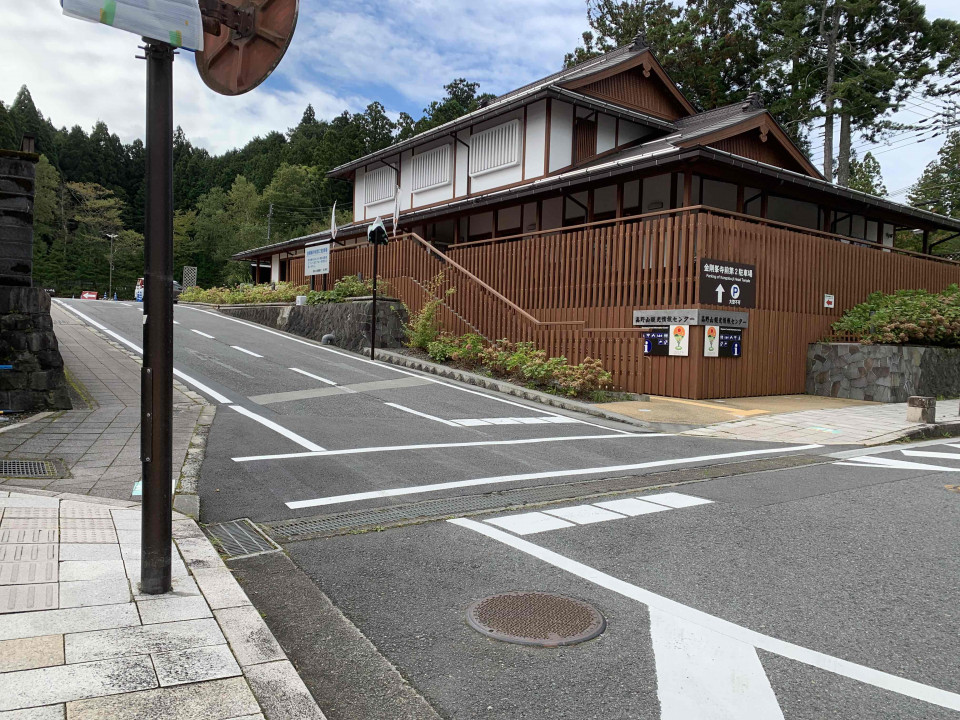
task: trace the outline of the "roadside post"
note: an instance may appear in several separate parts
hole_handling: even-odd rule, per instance
[[[373,247],[373,269],[371,331],[370,335],[371,345],[370,355],[371,361],[375,359],[377,320],[378,276],[378,250],[380,246],[388,244],[388,236],[382,220],[379,216],[368,230],[368,241]]]
[[[254,89],[272,73],[289,47],[298,19],[299,0],[275,0],[269,4],[244,0],[127,0],[105,4],[88,0],[62,0],[63,14],[111,26],[143,37],[147,65],[145,245],[143,355],[141,386],[142,532],[141,562],[141,591],[152,596],[170,592],[173,492],[172,430],[173,406],[173,60],[178,48],[194,51],[200,77],[214,91],[224,95],[239,95]]]

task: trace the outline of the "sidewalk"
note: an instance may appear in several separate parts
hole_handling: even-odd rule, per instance
[[[23,494],[0,490],[0,720],[265,720],[323,720],[323,714],[255,608],[193,519],[174,514],[174,593],[162,596],[144,596],[137,592],[140,569],[140,507],[131,502],[96,500],[83,495]]]
[[[833,409],[826,409],[759,416],[737,421],[716,424],[683,433],[692,436],[747,440],[759,440],[792,443],[814,443],[826,445],[839,445],[856,444],[873,446],[913,437],[931,437],[960,429],[960,416],[957,399],[938,402],[936,424],[907,423],[907,404],[872,404]]]
[[[75,409],[61,413],[45,413],[33,422],[0,430],[0,458],[63,461],[70,477],[0,479],[0,486],[11,485],[129,500],[141,473],[139,429],[140,419],[140,363],[127,353],[54,303],[51,312],[68,376],[91,407],[86,407],[77,400],[77,393],[73,393]],[[178,477],[199,424],[210,425],[214,408],[206,405],[202,397],[175,382],[174,395],[174,468]]]

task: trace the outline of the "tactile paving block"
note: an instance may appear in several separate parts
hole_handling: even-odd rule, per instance
[[[9,545],[0,545],[0,563],[17,562],[28,562],[59,561],[59,546],[55,544],[11,544]]]
[[[17,518],[15,517],[9,518],[5,515],[4,519],[0,521],[0,530],[5,530],[10,529],[14,530],[19,529],[51,529],[56,530],[58,525],[58,521],[56,517],[50,518]]]
[[[80,503],[72,503],[62,502],[60,508],[60,519],[111,518],[110,508],[102,506]]]
[[[8,562],[0,563],[0,585],[17,585],[58,582],[58,569],[59,563],[55,561],[45,561],[31,562]]]
[[[24,508],[12,507],[5,509],[4,518],[9,519],[15,518],[20,519],[55,519],[59,516],[56,508]]]
[[[41,584],[0,586],[0,614],[7,613],[28,612],[55,609],[59,608],[58,583]]]
[[[13,529],[0,527],[0,544],[13,544],[56,543],[58,539],[58,531],[55,529]]]
[[[109,517],[105,518],[62,518],[60,524],[61,530],[74,529],[83,529],[92,530],[97,529],[110,530],[114,530],[114,522],[112,518]]]
[[[61,543],[118,543],[117,533],[112,528],[64,528],[61,532]]]

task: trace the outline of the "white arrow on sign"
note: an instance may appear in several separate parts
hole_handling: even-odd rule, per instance
[[[716,289],[718,301],[717,305],[718,304],[722,304],[723,300],[723,297],[725,290],[722,284],[719,284]]]

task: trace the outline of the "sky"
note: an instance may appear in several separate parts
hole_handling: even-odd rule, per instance
[[[255,136],[296,126],[308,102],[320,117],[331,118],[346,110],[359,111],[377,99],[394,115],[404,110],[417,118],[428,103],[443,96],[443,85],[460,76],[481,84],[482,91],[500,94],[556,71],[587,25],[585,0],[483,0],[300,0],[299,24],[290,49],[273,76],[251,93],[231,99],[208,90],[197,74],[191,52],[182,52],[175,63],[175,121],[193,142],[218,154],[246,143]],[[136,59],[140,38],[119,30],[62,16],[58,0],[0,0],[0,21],[5,31],[0,53],[0,99],[9,105],[22,84],[27,84],[39,109],[58,127],[80,125],[88,131],[101,119],[126,142],[144,134],[145,64]],[[942,138],[898,147],[861,148],[877,153],[889,191],[911,185],[934,157]],[[955,0],[927,0],[927,16],[960,20],[960,3]],[[919,103],[902,115],[903,121],[917,121],[930,106]]]

